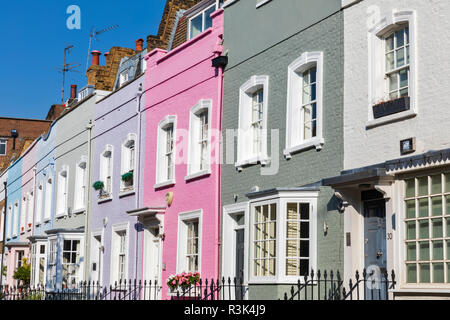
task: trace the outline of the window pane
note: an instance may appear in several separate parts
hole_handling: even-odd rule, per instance
[[[441,175],[433,175],[435,176],[431,176],[431,193],[434,194],[438,194],[442,193],[442,182]]]
[[[429,224],[428,220],[422,220],[420,221],[419,222],[419,239],[425,239],[429,238]]]
[[[394,52],[390,53],[389,52],[386,56],[386,70],[389,71],[394,69],[395,68],[394,63]]]
[[[408,70],[403,70],[399,72],[400,80],[400,88],[408,87]]]
[[[396,61],[396,67],[401,67],[405,65],[405,49],[403,48],[396,51],[397,58]]]
[[[298,203],[288,203],[287,206],[287,219],[290,220],[296,220],[298,219],[297,204]]]
[[[420,280],[421,283],[430,283],[430,265],[428,264],[419,264]]]
[[[430,260],[430,253],[429,242],[427,241],[421,241],[423,242],[419,242],[419,260],[424,261]]]
[[[428,198],[423,198],[425,199],[419,199],[419,217],[427,217],[429,215],[428,212]]]
[[[195,18],[191,20],[191,24],[190,37],[192,38],[196,36],[202,32],[202,16],[201,14]]]
[[[446,173],[448,174],[445,174],[445,192],[450,192],[450,173]]]
[[[428,177],[426,176],[424,177],[422,177],[418,178],[418,196],[424,196],[428,194]]]
[[[204,30],[208,29],[208,28],[212,27],[212,18],[210,16],[215,10],[215,6],[212,7],[206,11],[205,11],[204,15],[205,19],[205,26]]]
[[[392,35],[386,39],[386,52],[392,51],[394,48],[394,36]]]
[[[414,221],[413,221],[405,223],[407,224],[407,240],[412,240],[416,239],[416,222]]]
[[[303,220],[308,220],[309,218],[309,204],[307,203],[302,203],[301,205],[300,203],[301,217],[299,217]]]
[[[416,244],[415,242],[413,243],[408,243],[407,246],[407,261],[416,261],[417,254],[416,253]]]
[[[443,245],[443,241],[433,241],[433,260],[443,260],[444,258]]]
[[[389,75],[389,90],[390,92],[398,90],[398,74],[396,73],[392,73],[394,74]]]
[[[450,237],[450,218],[447,218],[446,221],[446,231],[447,229],[446,234],[447,232],[446,236],[449,237]],[[450,257],[450,251],[449,253],[449,259]]]
[[[405,180],[405,193],[407,198],[410,198],[415,196],[415,179],[411,179],[409,180]]]
[[[296,259],[287,259],[286,264],[286,274],[289,276],[293,276],[298,275],[297,271],[298,269],[298,265],[297,267],[298,260]]]
[[[309,241],[300,241],[300,252],[299,256],[302,257],[309,257]]]
[[[410,283],[417,283],[417,269],[416,264],[408,264],[407,267],[407,282]]]
[[[404,29],[403,29],[396,32],[395,31],[396,45],[397,48],[403,46],[405,44]]]
[[[300,261],[300,275],[303,276],[308,274],[309,272],[309,260],[303,259],[301,260]]]
[[[443,214],[442,205],[442,197],[440,196],[436,197],[434,197],[431,199],[432,203],[432,215],[435,216],[440,216]]]
[[[433,283],[444,283],[444,264],[442,263],[434,263],[433,266]]]
[[[415,200],[408,200],[410,201],[406,201],[406,218],[414,218],[416,217],[415,210]]]
[[[272,204],[270,205],[271,219],[272,221],[276,221],[276,204]]]
[[[450,215],[450,195],[448,195],[445,197],[446,205],[446,215]]]
[[[443,237],[443,230],[442,219],[438,218],[440,219],[433,219],[432,222],[432,229],[433,238],[439,238]]]
[[[300,237],[303,238],[309,238],[309,223],[307,222],[301,222],[300,231]]]

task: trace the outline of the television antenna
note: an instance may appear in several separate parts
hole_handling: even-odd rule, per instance
[[[74,48],[74,45],[68,44],[64,49],[64,58],[63,67],[60,69],[56,69],[63,75],[62,88],[62,97],[61,102],[63,105],[64,101],[64,97],[65,81],[65,77],[67,72],[81,72],[74,69],[81,65],[79,64],[66,63],[66,56],[70,53],[70,49]]]
[[[99,41],[97,37],[99,35],[106,32],[111,31],[118,28],[120,26],[116,24],[103,29],[97,31],[95,28],[95,27],[91,29],[89,41],[88,54],[87,53],[86,72],[86,77],[88,68],[89,58],[91,47],[92,41]]]

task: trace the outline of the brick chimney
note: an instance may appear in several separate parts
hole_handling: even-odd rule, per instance
[[[71,91],[70,100],[72,100],[76,99],[77,95],[77,85],[71,85]]]
[[[136,51],[139,52],[143,51],[143,47],[144,39],[140,38],[141,39],[136,40]]]
[[[107,53],[104,53],[104,55],[106,59],[106,65],[108,65],[108,57],[110,53],[109,52],[105,52]]]
[[[101,52],[97,50],[95,50],[91,52],[92,56],[93,56],[92,61],[92,65],[99,65],[99,58],[101,54]]]

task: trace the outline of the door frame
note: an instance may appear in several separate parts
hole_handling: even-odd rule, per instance
[[[104,248],[103,250],[104,244],[104,229],[100,231],[95,231],[91,233],[91,255],[89,263],[88,270],[90,270],[92,266],[92,261],[93,261],[92,257],[96,257],[98,278],[97,280],[100,285],[103,285],[102,281],[103,279],[103,274],[102,269],[103,271],[104,257]],[[93,246],[95,244],[99,242],[94,238],[99,237],[100,237],[100,247],[97,249],[103,249],[102,250],[101,256],[99,253]],[[96,242],[92,241],[95,240]]]
[[[249,245],[248,247],[249,239],[249,202],[244,202],[223,207],[222,239],[222,251],[221,255],[222,261],[222,275],[227,280],[228,276],[232,279],[238,275],[235,274],[236,266],[236,230],[244,229],[244,274],[243,285],[248,285],[248,275],[249,271],[248,269]],[[244,214],[244,220],[245,222],[243,226],[238,226],[235,217],[240,214]]]

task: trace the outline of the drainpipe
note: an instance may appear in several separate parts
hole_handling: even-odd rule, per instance
[[[36,208],[36,184],[37,168],[35,165],[33,168],[33,212],[32,223],[31,236],[34,236],[35,216]]]
[[[4,181],[5,202],[4,209],[4,214],[3,233],[2,250],[1,259],[0,278],[0,285],[3,290],[3,267],[4,255],[6,236],[7,210],[7,181]]]
[[[141,83],[136,94],[136,110],[138,118],[137,143],[137,156],[136,158],[137,162],[135,166],[135,170],[134,174],[135,178],[135,196],[136,202],[135,206],[137,210],[141,206],[139,205],[140,201],[139,194],[140,196],[140,171],[141,149],[141,132],[142,128],[141,119],[142,115],[140,106],[141,102],[141,98],[144,92],[143,91],[142,85]],[[136,228],[136,234],[135,269],[135,279],[137,279],[138,269],[138,242],[139,228]],[[139,219],[137,216],[136,220],[139,225]]]
[[[91,166],[92,161],[91,160],[92,154],[91,150],[92,146],[92,130],[93,126],[91,119],[85,129],[88,131],[88,148],[87,173],[88,177],[87,182],[87,186],[85,191],[87,194],[85,196],[87,200],[85,206],[85,236],[84,234],[85,240],[85,259],[84,276],[84,280],[87,281],[89,274],[89,268],[90,256],[89,245],[90,241],[89,232],[89,224],[90,202],[90,188],[88,187],[91,183],[91,170],[92,164]],[[98,279],[101,279],[100,275]]]
[[[216,164],[217,168],[218,179],[218,202],[217,225],[218,230],[217,239],[217,278],[220,279],[220,251],[221,241],[220,243],[221,235],[221,166],[220,162],[221,160],[219,155],[219,164]],[[219,79],[218,102],[218,108],[219,106],[218,115],[218,127],[220,131],[222,128],[222,119],[223,97],[224,71],[220,66],[218,69],[219,74],[218,79]],[[219,151],[221,146],[219,141]]]

